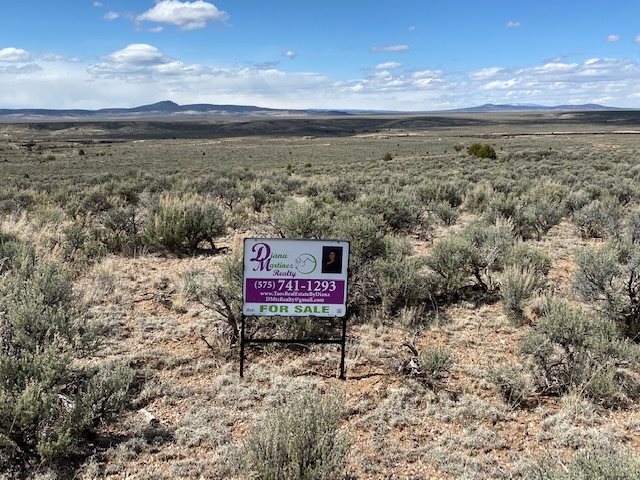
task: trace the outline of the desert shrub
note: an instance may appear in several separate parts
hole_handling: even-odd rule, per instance
[[[448,226],[454,225],[457,220],[459,215],[457,210],[448,203],[443,201],[434,204],[429,207],[430,209],[437,217],[443,223]]]
[[[341,403],[337,396],[326,396],[319,398],[316,392],[310,391],[293,398],[270,413],[254,427],[244,447],[245,468],[247,476],[258,479],[307,480],[331,480],[346,478],[346,456],[349,448],[347,438],[340,430],[341,412]]]
[[[451,351],[447,347],[441,346],[434,346],[422,350],[418,357],[418,363],[421,376],[429,383],[432,384],[442,377],[443,375],[452,365]]]
[[[628,215],[626,229],[627,238],[633,243],[637,244],[640,243],[640,209],[635,209]]]
[[[361,265],[385,254],[387,245],[383,231],[383,220],[379,217],[374,217],[358,214],[351,210],[339,213],[334,222],[333,236],[338,239],[350,241],[350,262],[352,267],[356,269]]]
[[[608,189],[608,194],[614,197],[619,204],[625,206],[637,199],[638,193],[637,188],[631,181],[622,179],[617,176]]]
[[[214,203],[202,197],[195,195],[185,195],[178,197],[164,195],[159,198],[157,203],[150,208],[149,217],[145,224],[143,235],[145,244],[152,248],[166,250],[173,253],[192,252],[196,250],[200,242],[207,241],[215,248],[214,239],[225,233],[225,222],[224,215]]]
[[[68,214],[73,217],[80,217],[95,216],[112,208],[112,197],[108,189],[105,185],[96,185],[83,192],[80,192],[70,198],[66,192],[61,195],[58,201]]]
[[[274,211],[271,216],[274,225],[276,229],[283,238],[301,238],[310,239],[327,238],[327,234],[332,230],[333,224],[332,219],[334,212],[328,209],[316,208],[315,204],[307,203],[299,203],[294,200],[290,200]]]
[[[618,237],[621,231],[621,224],[623,216],[623,212],[622,208],[615,198],[609,196],[602,199],[595,200],[577,211],[573,216],[573,220],[580,230],[583,237],[588,238],[602,238],[610,236]]]
[[[461,205],[464,199],[466,188],[466,183],[461,181],[447,181],[429,180],[417,185],[416,190],[417,195],[420,201],[425,205],[436,203],[446,202],[452,207],[457,207]]]
[[[526,304],[538,291],[541,287],[543,282],[542,275],[530,267],[521,267],[511,266],[506,268],[501,276],[500,287],[500,294],[506,314],[515,323],[520,324],[524,322],[524,308]]]
[[[0,274],[22,263],[31,263],[35,262],[35,252],[33,248],[18,240],[15,236],[4,233],[0,229]]]
[[[103,214],[100,221],[104,229],[102,236],[102,242],[108,251],[114,253],[123,253],[131,255],[137,252],[142,245],[143,241],[142,234],[143,223],[141,211],[135,204],[128,203],[119,199],[114,199],[112,208]]]
[[[393,157],[391,153],[387,152],[382,156],[382,160],[385,161],[389,161],[393,159]]]
[[[241,249],[237,247],[233,253],[225,257],[220,264],[219,272],[215,275],[202,271],[187,271],[182,280],[181,291],[189,299],[196,300],[204,306],[216,312],[224,319],[227,326],[230,343],[234,344],[239,337],[239,331],[242,309],[242,299],[243,259]]]
[[[516,266],[523,268],[530,268],[540,275],[547,275],[551,267],[552,262],[549,256],[540,250],[523,241],[516,241],[505,253],[502,259],[502,263],[503,267]]]
[[[628,336],[635,337],[640,330],[640,245],[627,242],[607,243],[600,248],[585,248],[579,251],[576,260],[578,267],[574,280],[574,285],[578,293],[599,311],[620,323]]]
[[[523,341],[521,347],[522,352],[531,357],[534,377],[538,388],[545,393],[554,394],[562,394],[574,389],[580,389],[587,396],[600,403],[612,405],[627,401],[638,395],[638,386],[635,373],[630,373],[629,368],[637,371],[639,355],[638,346],[622,338],[615,324],[610,320],[593,315],[559,300],[548,302],[539,322]]]
[[[470,226],[463,231],[462,236],[469,241],[472,247],[472,254],[470,262],[468,266],[478,285],[485,291],[493,291],[496,287],[494,279],[494,273],[502,269],[502,258],[511,247],[515,240],[513,234],[513,225],[511,221],[499,218],[494,225],[477,223]]]
[[[231,173],[230,176],[206,176],[189,181],[189,186],[197,193],[205,196],[209,195],[218,198],[230,211],[242,199],[243,194],[239,179]]]
[[[635,454],[617,451],[608,451],[586,450],[577,453],[572,462],[556,465],[548,459],[544,460],[538,464],[530,467],[526,473],[527,480],[632,480],[640,478],[640,460]]]
[[[383,220],[389,232],[398,233],[409,233],[421,224],[423,210],[416,200],[408,195],[404,194],[386,194],[382,195],[373,195],[363,200],[360,207],[368,214],[372,216],[380,216]]]
[[[517,214],[520,208],[518,197],[512,193],[496,192],[494,196],[489,199],[484,212],[483,218],[490,223],[495,223],[498,218],[509,218],[513,219],[517,217]]]
[[[491,145],[487,144],[474,143],[467,148],[467,153],[474,156],[478,158],[483,158],[496,159],[497,157],[495,150]]]
[[[283,195],[270,184],[268,183],[261,183],[256,185],[250,189],[249,196],[254,212],[261,212],[266,207],[277,203],[283,201]]]
[[[492,185],[488,180],[483,180],[467,191],[463,205],[465,209],[473,213],[482,213],[487,209],[494,196],[494,190]]]
[[[356,186],[350,181],[344,178],[340,178],[330,188],[331,193],[342,203],[347,203],[355,201],[358,195],[358,190]]]
[[[587,205],[592,201],[591,195],[586,191],[581,189],[582,190],[572,191],[568,193],[565,199],[565,206],[569,214],[573,216],[577,212]]]
[[[421,261],[414,257],[395,254],[376,260],[374,267],[381,300],[381,305],[385,312],[393,315],[397,313],[400,309],[418,304],[429,295],[425,276],[421,272]]]
[[[110,367],[99,370],[71,369],[73,358],[85,355],[96,347],[95,331],[83,321],[82,306],[73,292],[70,280],[60,265],[41,261],[36,263],[34,256],[27,256],[15,259],[12,268],[0,276],[0,330],[2,341],[0,356],[0,435],[10,439],[27,454],[39,456],[43,461],[54,461],[68,455],[78,447],[88,435],[94,434],[96,426],[102,421],[108,420],[125,407],[133,374],[128,367]]]
[[[64,260],[68,262],[76,262],[78,266],[99,259],[105,252],[102,235],[98,228],[91,222],[87,220],[83,221],[77,219],[63,224],[60,233],[56,241],[61,248]]]
[[[524,373],[522,367],[511,365],[499,365],[489,369],[487,376],[488,380],[493,383],[504,401],[511,407],[518,407],[522,405],[526,399],[532,392],[531,383]]]
[[[435,243],[426,259],[427,266],[434,272],[433,279],[433,285],[437,293],[450,299],[451,298],[460,295],[462,289],[469,284],[470,271],[474,256],[474,248],[472,243],[468,239],[456,236],[450,236],[441,239]]]
[[[521,198],[522,205],[513,218],[516,227],[517,233],[526,238],[530,238],[535,236],[538,240],[554,226],[557,225],[565,214],[565,201],[566,191],[564,187],[555,184],[545,183],[541,183],[532,188],[528,193]]]

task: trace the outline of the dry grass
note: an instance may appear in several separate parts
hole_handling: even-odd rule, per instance
[[[144,254],[132,257],[105,256],[80,274],[75,286],[90,307],[89,314],[105,335],[100,351],[90,362],[125,361],[137,369],[141,385],[127,414],[101,429],[95,452],[80,465],[76,479],[175,478],[240,478],[240,452],[253,425],[286,399],[309,389],[321,395],[337,390],[344,397],[345,415],[342,427],[350,437],[349,468],[355,479],[522,478],[527,465],[549,454],[558,459],[569,459],[577,450],[592,447],[640,449],[640,405],[618,410],[603,410],[574,394],[561,398],[533,395],[518,408],[506,404],[487,376],[493,366],[520,363],[519,344],[532,327],[512,325],[498,301],[483,302],[468,297],[440,309],[435,317],[415,307],[404,308],[393,321],[381,311],[348,325],[347,381],[338,381],[339,350],[334,346],[315,346],[299,349],[274,346],[248,348],[245,379],[238,378],[238,348],[231,348],[218,326],[222,319],[185,293],[184,278],[188,272],[205,271],[216,275],[222,257],[241,247],[241,238],[274,232],[265,214],[253,213],[225,236],[216,240],[216,246],[230,248],[224,255],[199,254],[182,258]],[[497,125],[399,137],[393,132],[321,139],[227,138],[214,141],[170,140],[84,146],[98,174],[141,164],[162,175],[190,157],[184,168],[194,177],[208,172],[214,159],[258,169],[264,165],[281,174],[290,163],[299,177],[325,183],[358,170],[365,185],[389,174],[403,176],[405,168],[416,172],[446,164],[455,144],[495,133]],[[553,259],[546,292],[578,302],[571,286],[576,249],[598,241],[582,239],[573,223],[564,219],[539,240],[530,241]],[[52,210],[45,216],[26,213],[2,217],[1,230],[32,242],[53,258],[63,257],[55,242],[61,233]],[[397,373],[408,352],[402,343],[414,342],[419,351],[445,346],[451,351],[452,365],[440,381],[430,387],[419,379]],[[496,136],[497,151],[541,148],[562,151],[567,138],[517,136],[516,127],[510,126],[510,136]],[[7,171],[52,178],[52,182],[63,176],[52,161],[42,165],[35,159],[12,151]],[[464,211],[453,226],[436,225],[431,239],[409,237],[417,255],[428,255],[434,240],[458,232],[477,221],[478,217]],[[579,135],[570,149],[578,155],[590,152],[592,139]],[[604,136],[627,154],[637,148],[628,137]],[[530,322],[536,322],[535,304],[523,313]],[[150,425],[139,410],[144,408],[158,420]],[[394,159],[383,163],[378,160],[389,150]],[[463,166],[458,164],[450,173],[453,178]],[[33,220],[50,216],[50,221]]]

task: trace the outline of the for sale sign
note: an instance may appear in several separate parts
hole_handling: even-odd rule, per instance
[[[346,315],[349,245],[348,241],[324,240],[252,239],[244,240],[243,310],[244,315],[257,316],[301,316],[342,317]]]

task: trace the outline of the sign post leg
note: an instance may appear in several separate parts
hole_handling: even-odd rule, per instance
[[[345,315],[342,320],[342,328],[341,347],[341,351],[340,374],[340,380],[346,380],[345,371],[345,366],[346,344],[346,336],[347,316]]]
[[[241,325],[240,348],[240,378],[243,378],[244,370],[244,358],[245,336],[245,316],[243,313],[241,316]]]

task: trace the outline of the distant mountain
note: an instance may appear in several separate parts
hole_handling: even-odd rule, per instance
[[[338,110],[301,110],[275,109],[253,106],[202,104],[179,105],[171,101],[163,101],[152,104],[131,108],[109,108],[94,110],[71,109],[67,110],[43,109],[0,109],[0,120],[9,121],[64,120],[113,120],[136,119],[183,118],[193,119],[238,116],[313,116],[328,115],[333,116],[350,115],[346,112]]]
[[[442,111],[417,111],[409,112],[386,110],[342,110],[308,109],[304,110],[267,108],[255,106],[203,104],[180,105],[171,101],[162,101],[152,104],[129,108],[108,108],[93,110],[70,109],[66,110],[44,109],[0,109],[0,122],[69,121],[141,120],[201,120],[233,117],[237,118],[310,117],[363,116],[373,115],[377,116],[392,115],[417,115],[445,113],[470,113],[558,111],[619,111],[624,109],[594,104],[548,106],[532,104],[492,104]]]
[[[479,106],[448,110],[448,112],[473,113],[508,112],[552,111],[609,111],[624,110],[623,108],[611,107],[595,104],[565,105],[548,106],[533,104],[492,104],[490,103]]]

